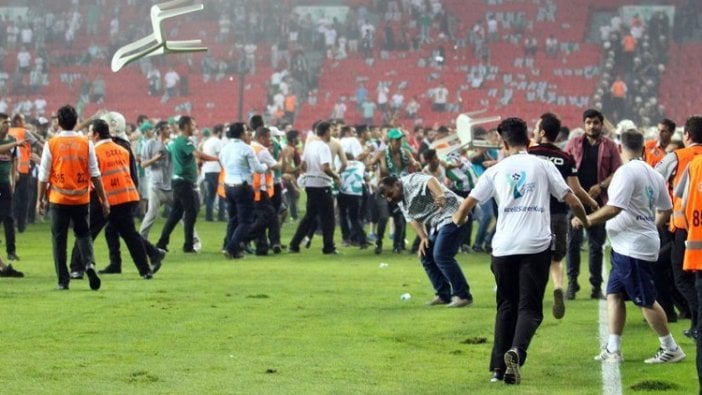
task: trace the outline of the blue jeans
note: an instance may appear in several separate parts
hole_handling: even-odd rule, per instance
[[[213,221],[213,211],[215,199],[218,200],[218,221],[224,221],[225,205],[224,199],[218,199],[217,191],[218,183],[219,173],[209,172],[211,173],[205,173],[205,190],[206,221]]]
[[[476,213],[476,216],[478,224],[478,228],[475,240],[473,246],[479,247],[483,247],[488,241],[488,233],[490,224],[493,218],[493,200],[491,199],[487,201],[478,205],[478,209]]]
[[[435,290],[437,296],[447,302],[451,300],[451,296],[456,296],[465,299],[472,299],[467,281],[455,257],[460,246],[459,242],[465,225],[459,227],[452,223],[450,223],[439,228],[439,230],[430,234],[428,246],[424,256],[421,258],[421,262]]]

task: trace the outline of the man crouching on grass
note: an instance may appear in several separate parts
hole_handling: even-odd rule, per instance
[[[476,204],[484,202],[494,197],[498,204],[499,215],[493,245],[491,268],[497,284],[497,308],[494,339],[490,368],[493,373],[492,382],[503,381],[507,384],[520,384],[520,367],[526,360],[528,347],[543,318],[543,300],[551,262],[550,195],[566,203],[584,224],[588,224],[583,206],[568,186],[553,163],[527,153],[529,142],[526,123],[518,118],[507,118],[497,128],[509,156],[488,169],[479,179],[476,186],[453,216],[454,222],[460,225],[464,223],[468,214]]]
[[[408,222],[410,222],[420,240],[418,254],[422,264],[435,290],[435,297],[428,305],[446,305],[451,308],[468,307],[474,302],[466,279],[455,258],[461,243],[462,227],[452,223],[452,215],[462,202],[462,198],[441,185],[435,177],[423,174],[416,173],[404,177],[388,176],[381,181],[381,191],[387,200],[397,204]]]

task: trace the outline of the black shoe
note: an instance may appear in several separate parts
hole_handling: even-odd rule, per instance
[[[240,249],[244,252],[248,254],[254,254],[254,250],[246,243],[241,243],[240,245]]]
[[[485,251],[484,250],[482,247],[475,245],[472,248],[473,252],[481,253]]]
[[[323,254],[326,255],[340,255],[340,252],[338,250],[334,249],[335,250],[327,251],[323,251]]]
[[[601,290],[597,289],[593,289],[593,290],[590,296],[591,299],[601,300],[605,300],[606,298],[603,294]]]
[[[83,279],[84,273],[80,271],[71,271],[69,275],[70,279],[74,280]]]
[[[153,273],[154,272],[150,271],[143,275],[142,274],[142,278],[146,280],[150,280],[153,279]]]
[[[554,295],[554,303],[552,309],[552,313],[555,318],[560,319],[564,317],[565,311],[565,306],[563,297],[563,293],[562,289],[555,289],[553,293]]]
[[[402,249],[398,248],[393,248],[393,253],[397,254],[401,254],[402,253]]]
[[[580,290],[580,285],[576,282],[569,282],[569,283],[566,294],[566,298],[569,300],[574,300],[575,298],[576,293]]]
[[[103,269],[99,271],[99,274],[121,274],[121,267],[120,267],[113,265],[108,265]]]
[[[189,254],[197,254],[198,252],[197,250],[193,248],[187,249],[184,248],[183,251],[184,253]]]
[[[291,253],[300,253],[300,251],[299,247],[295,247],[291,246],[288,248],[288,252]]]
[[[282,249],[280,245],[274,245],[272,248],[273,253],[276,254],[280,254],[282,251]]]
[[[688,338],[695,340],[697,339],[697,330],[695,329],[690,328],[683,331],[683,335]]]
[[[367,243],[361,243],[359,247],[362,250],[368,249],[369,248],[369,244]]]
[[[312,239],[308,237],[306,241],[304,246],[305,246],[306,249],[309,249],[311,247],[311,243]]]
[[[65,291],[69,290],[69,287],[67,283],[59,283],[56,288],[57,290],[61,291]]]
[[[166,255],[166,251],[159,248],[157,254],[153,257],[151,257],[151,271],[153,274],[157,273],[160,269],[162,262]]]
[[[161,249],[167,252],[169,252],[168,248],[164,245],[158,244],[155,246],[159,249]]]
[[[13,261],[20,261],[20,258],[14,253],[8,253],[8,260]]]
[[[377,245],[374,250],[374,251],[376,255],[380,255],[382,252],[382,246],[378,245]]]
[[[513,348],[506,352],[504,356],[504,360],[506,365],[506,370],[504,374],[504,380],[505,384],[513,384],[515,385],[520,384],[521,379],[520,374],[520,362],[519,355],[517,349]]]
[[[101,281],[96,272],[93,265],[91,263],[86,269],[86,273],[88,277],[89,281],[90,288],[95,291],[99,290],[101,285]]]
[[[267,250],[265,251],[256,251],[255,254],[257,256],[268,256],[268,252]]]
[[[8,264],[6,268],[4,270],[0,271],[0,277],[9,277],[20,278],[24,277],[24,273],[18,271],[13,268],[11,264]]]

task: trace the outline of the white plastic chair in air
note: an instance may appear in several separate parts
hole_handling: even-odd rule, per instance
[[[460,114],[456,120],[456,133],[435,141],[431,144],[431,148],[436,150],[438,156],[443,157],[454,152],[469,148],[499,148],[499,145],[486,140],[474,140],[473,131],[474,126],[501,121],[501,116],[494,116],[479,118],[472,118],[475,116],[486,112],[486,110],[475,111],[475,112]]]
[[[164,40],[162,22],[167,19],[194,12],[204,10],[204,4],[195,4],[183,6],[180,5],[190,0],[174,0],[168,2],[157,4],[151,7],[150,16],[153,32],[146,37],[124,46],[117,50],[113,56],[111,63],[111,68],[113,72],[117,72],[128,64],[145,57],[171,53],[198,52],[207,51],[207,47],[203,47],[201,40]]]

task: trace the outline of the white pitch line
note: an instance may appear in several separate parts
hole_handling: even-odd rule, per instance
[[[622,395],[622,389],[620,369],[619,363],[614,363],[602,362],[601,365],[602,387],[602,393],[606,395]],[[607,300],[599,300],[599,330],[600,342],[603,348],[607,343],[609,334],[608,327],[608,323]],[[603,265],[602,270],[603,278],[607,279],[608,273],[608,261],[603,253]]]

